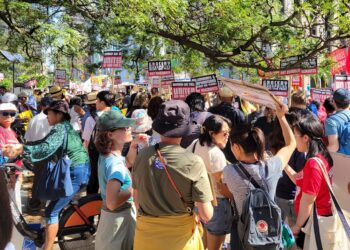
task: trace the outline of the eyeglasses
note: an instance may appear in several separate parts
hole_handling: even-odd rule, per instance
[[[7,117],[8,116],[14,117],[18,114],[15,112],[8,112],[4,111],[6,112],[1,112],[1,114],[0,112],[1,116]]]

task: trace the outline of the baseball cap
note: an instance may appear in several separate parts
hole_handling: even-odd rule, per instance
[[[110,110],[103,113],[99,118],[97,122],[97,129],[100,131],[108,131],[120,128],[124,128],[133,126],[136,122],[136,120],[135,119],[127,118],[118,111],[114,110]]]
[[[350,95],[349,90],[348,90],[344,88],[338,88],[333,94],[333,100],[337,103],[343,105],[341,106],[349,105],[350,103]]]

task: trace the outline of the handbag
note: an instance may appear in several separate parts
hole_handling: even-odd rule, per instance
[[[43,172],[38,180],[37,191],[37,198],[41,200],[56,200],[62,197],[70,197],[73,193],[73,188],[70,173],[71,160],[67,157],[68,134],[67,127],[65,134],[61,153],[56,161],[54,159],[55,157],[50,158],[47,163],[45,168],[44,168]]]
[[[317,215],[316,202],[314,202],[313,208],[313,212],[304,228],[301,229],[305,234],[304,250],[339,250],[350,249],[350,235],[349,218],[345,212],[341,208],[335,196],[325,167],[322,161],[317,158],[312,158],[316,160],[322,172],[326,182],[330,193],[332,205],[332,216],[323,216]]]

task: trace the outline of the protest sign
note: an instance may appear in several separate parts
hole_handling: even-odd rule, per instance
[[[310,88],[310,93],[312,100],[315,100],[321,102],[319,103],[323,103],[325,99],[330,98],[332,98],[332,94],[333,94],[331,89],[326,88],[322,89],[318,89],[312,88],[311,90]]]
[[[337,49],[333,51],[329,54],[330,59],[333,61],[333,66],[332,64],[331,71],[332,75],[334,75],[338,74],[342,72],[346,72],[347,70],[347,56],[348,56],[345,48],[340,48],[342,49]]]
[[[122,51],[106,51],[105,53],[104,51],[103,59],[102,68],[121,69],[122,69]]]
[[[350,76],[346,76],[340,75],[338,76],[334,76],[334,80],[332,86],[333,90],[335,90],[339,88],[343,88],[350,89]]]
[[[24,87],[27,88],[31,88],[36,86],[37,84],[37,80],[33,78],[24,82]]]
[[[196,83],[196,89],[199,93],[203,94],[211,92],[218,92],[219,90],[218,81],[215,74],[211,74],[213,75],[209,75],[197,77],[190,79]]]
[[[163,88],[167,88],[171,86],[171,83],[175,81],[175,79],[173,75],[171,76],[165,76],[161,77],[161,87]]]
[[[151,84],[152,88],[160,88],[161,84],[161,77],[151,77]]]
[[[66,70],[64,69],[56,69],[55,72],[55,82],[61,85],[62,87],[66,82]]]
[[[188,82],[174,82],[171,84],[172,90],[172,99],[177,100],[184,100],[190,93],[195,92],[196,92],[196,83],[191,81],[186,81]]]
[[[281,105],[281,102],[271,93],[265,87],[253,84],[246,83],[242,81],[236,80],[220,77],[217,78],[221,81],[237,95],[241,97],[241,98],[254,103],[269,107],[269,108],[276,109],[276,105]]]
[[[148,64],[148,72],[149,76],[168,76],[172,75],[171,66],[171,61],[169,60],[164,60],[160,61],[149,61]]]
[[[267,79],[266,80],[265,78],[262,82],[264,87],[266,87],[273,95],[278,96],[284,97],[288,97],[288,84],[289,84],[288,80]]]
[[[302,55],[296,55],[298,56],[293,56],[285,58],[280,59],[280,76],[294,75],[303,74],[301,75],[317,74],[317,57],[314,57],[301,61],[303,57]]]

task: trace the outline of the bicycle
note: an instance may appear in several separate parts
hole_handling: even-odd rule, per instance
[[[61,212],[59,216],[59,227],[57,236],[58,240],[54,243],[58,243],[61,250],[67,250],[79,247],[83,249],[87,249],[95,243],[89,240],[93,237],[97,229],[98,221],[102,206],[102,200],[100,194],[92,194],[81,198],[76,201],[71,201]],[[34,241],[35,245],[39,248],[43,246],[45,238],[45,229],[35,230],[31,229],[11,197],[10,198],[10,203],[14,225],[20,234],[25,237]],[[23,170],[14,163],[4,163],[0,168],[3,177],[7,182],[11,173],[12,175],[15,171],[19,171]],[[28,164],[24,164],[27,170],[33,170]]]

